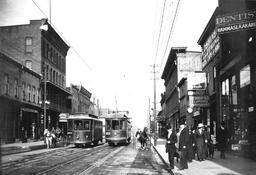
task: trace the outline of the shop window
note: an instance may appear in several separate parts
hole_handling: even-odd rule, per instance
[[[26,37],[25,40],[25,53],[32,53],[32,37]]]
[[[237,91],[236,80],[236,76],[234,76],[236,75],[232,76],[231,83],[231,89],[232,93],[231,91],[232,95],[232,103],[233,105],[237,105]]]
[[[244,67],[240,70],[240,88],[242,88],[250,84],[251,80],[250,73],[250,66],[248,65]]]

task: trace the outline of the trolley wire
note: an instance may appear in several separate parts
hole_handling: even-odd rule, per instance
[[[175,10],[174,19],[173,17],[171,28],[169,33],[167,42],[164,52],[161,62],[159,69],[159,71],[160,71],[165,57],[167,49],[168,49],[168,47],[171,35],[172,35],[175,22],[178,15],[178,10],[180,5],[180,1],[182,0],[178,0],[178,2]]]

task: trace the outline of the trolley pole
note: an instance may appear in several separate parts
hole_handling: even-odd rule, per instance
[[[43,67],[44,71],[43,69],[44,73],[44,102],[43,100],[44,106],[44,131],[46,128],[46,69],[44,64]]]

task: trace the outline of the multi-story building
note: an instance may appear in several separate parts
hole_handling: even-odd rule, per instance
[[[40,129],[39,131],[41,120],[40,115],[41,111],[41,107],[39,103],[41,99],[40,90],[40,83],[41,75],[28,68],[24,66],[18,61],[4,54],[3,47],[0,50],[0,104],[0,137],[2,143],[7,143],[14,142],[18,140],[26,141],[28,139],[39,139],[40,135]]]
[[[70,92],[72,94],[71,107],[72,107],[71,112],[73,114],[79,112],[84,113],[88,113],[89,111],[90,103],[91,93],[87,90],[81,85],[75,85],[71,84],[70,87],[67,88]]]
[[[219,4],[198,41],[202,48],[203,55],[202,59],[203,63],[203,70],[208,74],[208,91],[210,95],[210,116],[218,126],[224,120],[230,133],[230,150],[242,152],[251,156],[255,156],[256,152],[256,138],[255,140],[256,131],[255,127],[256,123],[255,114],[256,100],[256,63],[255,59],[256,53],[256,22],[255,24],[256,16],[256,0],[239,0],[235,1],[227,0],[219,0]]]
[[[31,20],[29,24],[16,25],[8,26],[0,26],[0,41],[1,47],[5,49],[6,52],[16,59],[23,65],[27,67],[38,74],[42,74],[41,87],[41,92],[42,98],[41,102],[42,106],[45,110],[43,110],[42,114],[44,117],[44,127],[56,126],[59,118],[59,114],[65,112],[71,112],[67,105],[67,99],[71,94],[66,89],[66,57],[69,47],[66,43],[54,29],[47,21],[47,19],[40,20]]]
[[[180,122],[182,122],[186,121],[186,117],[184,116],[180,116],[180,105],[179,90],[177,86],[181,79],[187,77],[192,72],[197,71],[201,71],[201,62],[200,58],[201,56],[201,52],[191,51],[187,51],[187,47],[172,47],[162,74],[161,78],[165,80],[165,104],[166,109],[164,112],[166,118],[167,124],[172,126],[173,128],[177,129],[179,126]]]

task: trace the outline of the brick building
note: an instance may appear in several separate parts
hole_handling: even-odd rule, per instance
[[[218,127],[221,121],[225,121],[227,127],[230,133],[229,149],[236,152],[249,156],[255,157],[256,153],[256,138],[255,140],[256,131],[255,127],[256,123],[255,114],[256,100],[256,63],[255,59],[256,53],[256,49],[255,45],[256,37],[255,33],[256,29],[256,14],[256,0],[239,0],[235,1],[227,0],[220,0],[219,5],[215,10],[205,29],[200,37],[198,42],[202,49],[203,55],[202,59],[203,63],[203,69],[207,74],[207,80],[208,90],[210,97],[210,117],[213,122],[214,128]]]
[[[24,140],[29,139],[39,139],[40,135],[40,117],[41,107],[39,103],[41,99],[40,90],[40,82],[41,76],[37,73],[30,69],[24,66],[18,61],[7,56],[1,48],[0,53],[0,107],[1,105],[0,112],[1,116],[0,119],[0,137],[2,143],[9,143],[18,140],[26,141]]]
[[[23,65],[27,67],[38,74],[42,75],[41,87],[41,91],[42,101],[41,99],[42,108],[47,108],[45,118],[44,125],[45,127],[56,126],[58,122],[60,112],[61,113],[70,112],[71,108],[67,103],[67,98],[72,95],[66,89],[66,57],[69,47],[66,43],[54,29],[47,21],[47,19],[43,19],[39,20],[31,20],[29,24],[16,25],[8,26],[0,26],[0,46],[10,55],[17,60]],[[40,28],[43,24],[46,30]],[[44,105],[46,101],[48,101],[47,106]],[[41,114],[44,119],[44,112],[41,113]],[[44,94],[47,96],[44,99]],[[41,133],[43,129],[41,126]],[[45,92],[44,88],[46,88],[46,93]]]

